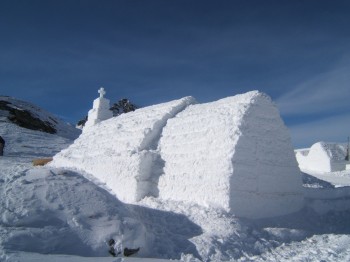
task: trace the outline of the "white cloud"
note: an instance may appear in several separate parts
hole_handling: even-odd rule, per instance
[[[350,64],[341,64],[328,72],[315,76],[302,83],[293,90],[280,97],[276,102],[280,110],[283,115],[296,115],[300,114],[303,115],[341,110],[349,108],[350,90]]]

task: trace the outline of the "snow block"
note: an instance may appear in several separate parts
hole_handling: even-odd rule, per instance
[[[318,142],[313,144],[309,150],[296,150],[296,157],[299,164],[300,169],[305,170],[320,172],[332,172],[345,170],[348,163],[345,159],[346,155],[346,145],[334,143]]]
[[[181,201],[195,202],[201,205],[222,208],[239,216],[253,218],[273,217],[297,211],[303,206],[302,184],[301,177],[290,140],[290,135],[281,118],[277,109],[268,96],[257,91],[253,91],[248,93],[227,98],[212,103],[192,105],[168,121],[163,131],[159,144],[159,150],[162,159],[165,163],[163,175],[160,176],[158,186],[160,198]]]
[[[103,97],[98,97],[100,98],[96,98],[93,102],[93,107],[88,113],[88,119],[84,127],[84,131],[98,123],[113,117],[113,113],[110,109],[110,101],[107,99]]]
[[[68,148],[62,151],[55,156],[49,166],[66,168],[76,170],[81,170],[94,176],[107,185],[116,195],[119,200],[129,203],[133,203],[141,199],[146,196],[157,196],[158,192],[157,183],[164,164],[156,150],[162,130],[168,119],[173,117],[179,112],[183,110],[190,104],[196,103],[192,97],[186,97],[182,99],[144,108],[103,121],[92,126],[85,130],[79,138]]]

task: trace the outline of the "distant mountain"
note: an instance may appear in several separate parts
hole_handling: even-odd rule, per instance
[[[4,96],[0,96],[0,122],[9,122],[17,125],[21,127],[33,130],[41,131],[46,133],[55,134],[67,138],[75,138],[79,135],[81,131],[72,126],[50,113],[28,102],[22,101],[12,97]]]

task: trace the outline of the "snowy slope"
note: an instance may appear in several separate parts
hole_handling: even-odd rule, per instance
[[[12,122],[18,125],[22,126],[26,126],[31,128],[35,130],[38,130],[58,135],[59,136],[71,139],[77,138],[81,131],[64,122],[60,119],[52,114],[28,102],[22,101],[15,98],[10,97],[6,96],[0,96],[0,122],[11,122],[9,119],[12,119]]]

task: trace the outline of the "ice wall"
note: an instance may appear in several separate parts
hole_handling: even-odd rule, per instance
[[[287,214],[300,210],[304,204],[303,197],[301,176],[295,156],[291,141],[289,132],[282,120],[278,110],[269,97],[261,93],[251,93],[251,99],[249,103],[249,107],[242,119],[242,122],[239,128],[241,134],[239,137],[232,160],[233,168],[233,172],[230,178],[231,191],[230,192],[230,210],[239,216],[255,218],[269,217]]]
[[[165,163],[163,175],[159,179],[159,198],[194,202],[202,205],[220,207],[239,216],[257,218],[281,215],[299,210],[303,204],[303,199],[301,191],[301,179],[291,143],[289,134],[280,117],[277,109],[266,95],[254,91],[245,94],[223,99],[213,103],[193,105],[180,113],[174,118],[170,119],[163,131],[159,146],[161,157]]]
[[[61,167],[84,171],[94,176],[111,188],[118,198],[125,202],[134,202],[139,200],[146,195],[158,195],[157,185],[158,179],[162,169],[163,163],[155,150],[163,127],[168,119],[173,117],[179,112],[183,110],[190,104],[195,103],[193,97],[187,97],[182,99],[162,104],[139,109],[135,111],[101,122],[84,131],[83,133],[70,147],[56,155],[50,165],[56,167]]]

